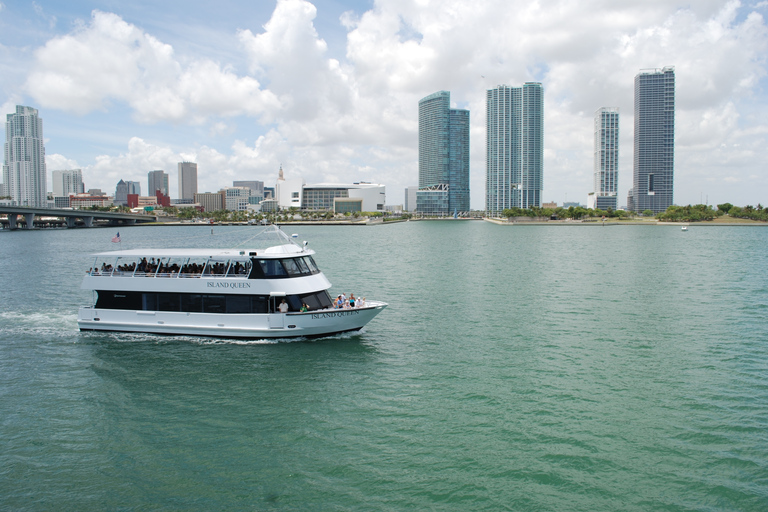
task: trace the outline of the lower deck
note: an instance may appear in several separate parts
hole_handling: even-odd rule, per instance
[[[309,337],[326,336],[343,332],[359,330],[388,305],[382,302],[372,301],[366,307],[345,309],[325,309],[305,312],[273,313],[244,313],[240,314],[134,310],[81,307],[78,314],[78,325],[81,331],[106,331],[198,336],[247,339]]]

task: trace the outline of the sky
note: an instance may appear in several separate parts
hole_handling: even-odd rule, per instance
[[[218,0],[214,2],[163,1],[4,1],[0,6],[0,113],[13,113],[17,104],[37,108],[43,121],[48,171],[81,168],[86,186],[113,194],[119,179],[139,181],[146,194],[148,171],[162,169],[170,174],[170,197],[178,197],[177,162],[197,161],[199,192],[216,191],[236,180],[260,180],[273,187],[281,165],[287,178],[302,178],[308,183],[367,181],[386,185],[387,205],[403,204],[405,187],[417,185],[418,100],[439,90],[450,90],[452,107],[471,110],[471,208],[485,209],[485,91],[501,84],[519,86],[528,81],[541,82],[544,90],[544,201],[585,203],[592,188],[594,112],[601,107],[620,107],[619,205],[624,205],[632,181],[634,77],[642,70],[674,66],[676,75],[675,204],[768,204],[768,44],[768,1],[584,0],[410,0]]]

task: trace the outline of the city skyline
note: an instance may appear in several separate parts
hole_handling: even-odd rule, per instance
[[[768,184],[762,163],[768,160],[768,35],[766,2],[642,3],[633,0],[610,5],[498,2],[475,5],[446,0],[439,11],[425,5],[402,6],[393,2],[315,1],[233,2],[228,10],[207,6],[191,10],[174,1],[149,8],[144,3],[63,3],[41,0],[32,4],[13,3],[0,6],[0,42],[4,57],[2,109],[11,114],[17,104],[35,106],[45,120],[47,165],[51,169],[82,169],[85,183],[110,191],[119,179],[142,181],[150,169],[172,169],[181,160],[200,164],[200,190],[211,190],[236,179],[266,179],[280,163],[314,182],[380,181],[395,191],[413,184],[417,154],[417,121],[412,105],[431,91],[450,90],[455,101],[451,108],[471,110],[471,208],[484,208],[484,91],[499,85],[540,81],[547,92],[544,101],[546,136],[543,201],[585,200],[592,187],[594,110],[603,104],[620,107],[622,114],[620,169],[632,169],[633,79],[638,70],[674,63],[676,70],[675,203],[687,204],[710,198],[710,203],[757,204]],[[631,180],[619,179],[619,201],[623,204]],[[176,180],[170,181],[170,196],[178,196]]]

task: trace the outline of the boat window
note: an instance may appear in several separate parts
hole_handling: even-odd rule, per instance
[[[288,276],[280,261],[271,259],[267,260],[258,260],[260,266],[263,272],[265,278],[286,277]]]
[[[117,292],[113,291],[101,291],[97,293],[97,301],[95,307],[105,309],[127,309],[142,310],[141,294],[137,292],[129,292],[121,291]]]
[[[228,295],[226,301],[227,313],[251,313],[251,301],[249,296],[245,295]]]
[[[94,266],[91,270],[90,274],[97,276],[107,276],[111,275],[113,271],[116,258],[114,257],[101,257],[96,259]]]
[[[303,258],[296,258],[294,261],[296,262],[302,274],[307,275],[311,274],[311,272],[308,266],[304,260]]]
[[[157,296],[157,311],[180,311],[180,298],[179,294],[165,293],[158,293]]]
[[[306,256],[302,259],[305,261],[309,268],[311,273],[314,274],[319,273],[320,271],[316,264],[311,256]]]
[[[160,267],[158,269],[157,273],[157,277],[177,277],[181,270],[181,268],[185,262],[186,258],[176,257],[165,257],[167,258],[162,258]]]
[[[226,295],[205,295],[203,302],[203,312],[208,313],[224,313],[226,310]]]
[[[199,294],[181,294],[181,311],[186,312],[203,312],[203,295]]]
[[[139,258],[135,257],[118,257],[116,263],[115,270],[112,275],[117,276],[123,277],[128,276],[128,277],[133,276],[139,262]]]
[[[157,311],[157,294],[153,293],[142,293],[142,310],[149,311]]]
[[[321,309],[332,308],[332,301],[327,291],[323,290],[318,292],[308,294],[300,295],[300,300],[307,305],[310,311]]]
[[[220,294],[216,295],[180,293],[105,291],[97,291],[97,299],[95,307],[103,309],[186,312],[191,313],[265,314],[270,312],[270,297],[261,295],[228,295]],[[287,295],[285,298],[289,305],[289,311],[296,312],[300,310],[302,303],[307,304],[309,310],[313,311],[332,307],[332,301],[327,291],[323,290],[314,293],[295,295]]]
[[[250,274],[251,264],[250,260],[239,261],[241,260],[234,260],[230,266],[226,277],[246,277]]]
[[[196,257],[192,258],[189,258],[186,262],[181,265],[181,271],[179,277],[183,278],[200,277],[203,271],[204,267],[207,262],[207,258]]]
[[[251,296],[251,311],[254,313],[263,313],[261,314],[269,313],[269,297],[265,296]]]
[[[222,260],[218,260],[210,259],[205,267],[203,274],[205,276],[209,276],[222,277],[226,275],[229,265],[229,259]]]
[[[296,276],[301,275],[301,271],[298,265],[296,259],[283,259],[282,262],[285,269],[290,276]]]

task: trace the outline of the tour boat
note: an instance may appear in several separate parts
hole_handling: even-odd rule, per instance
[[[250,249],[160,249],[120,250],[94,254],[94,265],[86,273],[81,288],[94,291],[93,305],[79,308],[78,325],[81,331],[109,331],[249,339],[275,338],[318,337],[359,330],[387,306],[383,301],[358,301],[352,306],[348,302],[339,308],[329,294],[331,284],[316,264],[306,241],[301,246],[276,227],[272,225],[259,234]]]

